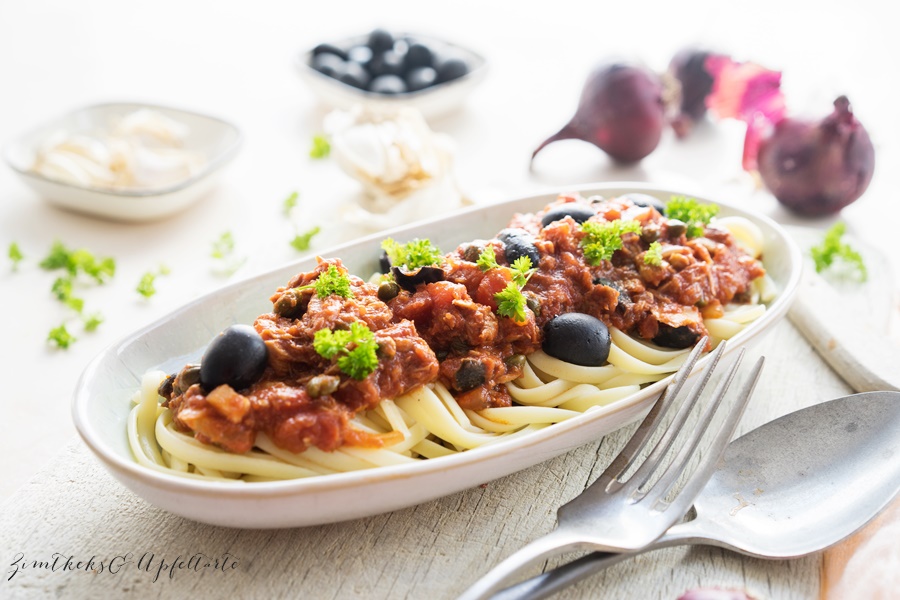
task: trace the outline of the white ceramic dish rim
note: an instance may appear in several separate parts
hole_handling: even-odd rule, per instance
[[[88,411],[88,385],[107,356],[151,331],[161,327],[193,307],[215,300],[217,295],[265,278],[292,265],[302,271],[311,259],[303,259],[242,281],[236,282],[190,302],[166,316],[111,345],[92,360],[79,379],[73,396],[72,413],[76,428],[86,444],[113,474],[167,492],[210,498],[228,496],[233,499],[263,500],[353,488],[394,479],[405,479],[444,471],[444,476],[478,462],[495,459],[513,450],[522,452],[553,437],[564,436],[575,429],[588,427],[611,414],[635,408],[656,395],[664,388],[671,376],[647,387],[631,397],[519,438],[508,439],[452,456],[415,463],[302,479],[241,485],[184,478],[151,470],[141,466],[131,457],[124,457],[109,446],[97,430]],[[707,201],[704,195],[682,191],[674,192],[665,187],[626,182],[604,182],[521,196],[504,202],[474,207],[447,216],[419,222],[378,233],[330,249],[324,256],[339,256],[343,248],[394,236],[401,239],[404,231],[435,225],[447,219],[507,205],[553,197],[564,192],[603,193],[649,192],[659,195],[683,194]],[[773,232],[784,249],[788,276],[776,299],[759,320],[733,338],[729,345],[729,353],[745,345],[775,323],[786,314],[799,284],[802,265],[800,250],[779,225],[766,216],[753,214],[751,218],[765,224]],[[724,201],[716,200],[717,204],[736,214],[750,214]],[[551,458],[548,454],[537,462]],[[123,406],[128,401],[123,395]]]
[[[8,166],[21,176],[69,188],[117,198],[126,197],[140,198],[161,196],[184,190],[212,174],[231,160],[243,143],[243,134],[237,126],[221,118],[198,112],[165,105],[136,102],[106,102],[97,104],[86,105],[65,113],[31,128],[13,139],[4,146],[4,158]],[[100,109],[118,108],[119,107],[145,108],[185,114],[190,116],[215,122],[234,133],[234,142],[216,156],[208,160],[197,173],[177,183],[161,187],[136,190],[106,188],[90,186],[83,186],[48,177],[17,165],[11,156],[12,148],[26,139],[34,136],[41,131],[51,129],[55,123],[61,122],[80,113]]]
[[[334,91],[340,91],[361,101],[376,101],[386,106],[395,104],[399,107],[410,102],[438,94],[463,83],[481,78],[486,72],[488,65],[486,58],[479,53],[469,48],[428,35],[405,32],[399,32],[395,35],[412,37],[431,42],[435,42],[464,54],[474,63],[466,74],[458,78],[431,86],[425,89],[393,95],[381,94],[353,87],[314,69],[310,64],[314,47],[295,55],[295,67],[306,76],[311,77],[330,86]],[[365,40],[365,36],[352,36],[332,43],[337,45],[361,43]]]

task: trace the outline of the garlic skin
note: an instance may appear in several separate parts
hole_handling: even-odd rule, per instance
[[[420,112],[411,108],[403,108],[390,115],[372,113],[359,105],[348,111],[336,110],[325,117],[324,128],[331,142],[331,156],[343,171],[361,183],[365,192],[357,206],[348,207],[344,217],[358,224],[379,229],[428,217],[458,208],[467,203],[457,186],[452,172],[453,160],[453,144],[449,136],[431,131]]]
[[[47,178],[83,187],[117,190],[147,190],[177,184],[195,175],[207,161],[201,153],[184,149],[185,141],[189,132],[188,127],[153,110],[141,109],[110,122],[106,128],[87,132],[61,131],[54,133],[38,148],[32,170]]]

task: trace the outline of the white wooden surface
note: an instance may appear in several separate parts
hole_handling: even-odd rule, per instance
[[[454,598],[477,576],[528,541],[554,527],[556,507],[578,494],[603,469],[630,433],[630,427],[600,441],[501,480],[407,510],[339,524],[291,530],[246,531],[199,525],[153,508],[111,479],[81,444],[74,443],[52,461],[51,465],[19,490],[0,508],[0,548],[4,548],[4,568],[21,551],[26,562],[50,560],[55,551],[79,560],[106,559],[131,552],[134,562],[146,552],[155,553],[154,568],[148,573],[129,563],[116,574],[24,569],[0,585],[0,596],[19,598],[77,598],[98,597],[159,598],[183,597],[208,598],[228,597],[345,599]],[[702,585],[746,588],[769,600],[817,598],[821,575],[821,555],[789,561],[763,561],[712,548],[673,548],[646,554],[616,566],[558,595],[562,598],[673,599],[687,589]],[[792,410],[847,393],[850,389],[826,366],[786,319],[751,351],[749,359],[763,353],[767,358],[767,368],[739,429],[745,431]],[[231,553],[238,563],[230,572],[177,570],[170,581],[165,573],[154,583],[159,559],[171,562],[179,555],[187,557],[199,552],[214,556]]]

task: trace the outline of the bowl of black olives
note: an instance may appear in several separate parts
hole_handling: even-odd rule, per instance
[[[428,36],[382,29],[376,29],[367,34],[319,44],[298,56],[297,67],[301,76],[322,102],[332,107],[346,109],[360,103],[375,111],[386,112],[405,106],[417,108],[427,117],[437,116],[454,109],[483,77],[486,70],[486,61],[481,55],[467,48]]]

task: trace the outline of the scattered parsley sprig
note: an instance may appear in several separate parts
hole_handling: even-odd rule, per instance
[[[402,245],[389,237],[382,242],[381,247],[387,254],[392,266],[404,267],[408,270],[412,271],[424,266],[437,266],[443,262],[443,253],[427,239],[414,239]]]
[[[165,265],[161,265],[157,271],[149,271],[143,274],[136,288],[136,292],[145,298],[149,298],[156,294],[155,282],[157,276],[163,275],[167,275],[171,272]]]
[[[581,224],[581,231],[585,234],[580,243],[586,260],[589,264],[596,266],[605,260],[609,260],[617,250],[621,249],[623,245],[622,237],[626,232],[641,234],[641,225],[636,221],[615,220],[610,222],[587,221]]]
[[[684,222],[687,226],[686,234],[688,238],[701,237],[704,233],[704,227],[710,223],[713,217],[719,213],[719,206],[714,204],[701,204],[695,199],[679,196],[673,196],[666,205],[665,210],[666,217]]]
[[[299,251],[307,251],[310,247],[312,238],[320,232],[320,226],[316,226],[303,233],[297,233],[290,243],[292,247]]]
[[[235,256],[236,242],[231,231],[225,231],[217,238],[212,243],[212,248],[210,256],[218,262],[213,272],[226,276],[232,275],[246,262],[247,258],[242,256]]]
[[[644,264],[654,266],[661,266],[663,261],[662,254],[662,246],[658,241],[654,241],[650,245],[648,249],[644,254],[643,259]]]
[[[378,359],[377,355],[378,345],[374,335],[364,323],[355,322],[350,325],[350,330],[337,330],[321,329],[315,333],[313,343],[314,348],[319,355],[330,360],[337,357],[337,366],[342,372],[356,380],[362,380],[375,371],[378,365]]]
[[[12,270],[14,271],[18,270],[18,266],[20,262],[24,259],[24,256],[16,242],[13,242],[9,245],[7,254],[9,259],[12,263]]]
[[[515,260],[507,269],[512,279],[503,290],[494,294],[494,298],[498,304],[497,313],[502,316],[512,318],[518,322],[524,322],[528,319],[525,310],[528,302],[521,290],[527,283],[531,276],[536,270],[533,266],[530,258],[523,255]],[[497,262],[493,247],[487,246],[481,253],[476,262],[477,266],[484,272],[501,267]]]
[[[345,298],[352,298],[353,294],[349,277],[346,273],[342,273],[336,266],[332,264],[324,272],[320,274],[313,283],[295,288],[298,291],[309,289],[314,289],[319,298],[324,298],[333,294]]]
[[[865,281],[867,277],[867,269],[861,255],[848,244],[841,240],[846,230],[846,224],[842,222],[837,222],[826,232],[821,245],[812,247],[810,252],[815,264],[816,273],[820,273],[835,264],[835,260],[845,263],[858,271],[861,281]]]
[[[309,154],[312,159],[321,159],[326,158],[330,155],[331,147],[328,138],[322,134],[315,134],[312,139],[312,146]]]
[[[526,299],[520,288],[516,282],[512,281],[501,291],[496,293],[494,297],[498,304],[497,313],[502,316],[512,318],[519,323],[527,321],[527,315],[525,311],[527,304]]]
[[[297,206],[299,198],[299,194],[296,190],[289,195],[285,198],[282,204],[282,209],[285,216],[290,217],[291,214],[294,208]]]

